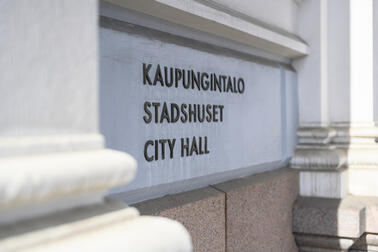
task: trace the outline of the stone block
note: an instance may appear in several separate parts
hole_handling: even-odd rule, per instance
[[[347,161],[346,154],[345,150],[333,149],[316,149],[307,147],[302,149],[299,148],[295,150],[295,154],[294,155],[290,162],[291,168],[308,170],[323,171],[329,170],[332,171],[336,170],[343,166],[345,166]]]
[[[375,251],[378,247],[378,217],[378,197],[366,197],[349,195],[342,199],[331,199],[308,197],[299,197],[294,205],[293,212],[293,229],[297,243],[301,251]],[[306,250],[309,248],[313,248],[313,250]]]
[[[365,228],[365,207],[361,204],[359,202],[357,198],[352,196],[348,196],[342,200],[338,199],[321,198],[309,197],[299,197],[294,205],[293,212],[293,231],[296,233],[342,237],[357,238],[361,235]]]
[[[139,252],[143,251],[178,252],[176,251],[188,252],[192,251],[191,241],[188,233],[182,225],[175,221],[160,217],[140,216],[138,212],[135,208],[131,208],[120,202],[112,200],[104,200],[104,202],[88,206],[59,211],[48,215],[32,219],[15,222],[11,224],[0,226],[0,251],[37,252],[66,251],[128,251]]]
[[[368,252],[378,251],[378,235],[376,234],[366,233],[360,237],[353,245],[350,250],[352,252],[357,252],[370,251]]]
[[[319,251],[347,251],[354,243],[356,239],[339,237],[323,236],[316,236],[304,234],[296,234],[295,239],[300,251],[312,251],[310,252]]]
[[[301,170],[299,175],[300,185],[300,196],[313,197],[336,198],[341,198],[348,194],[348,169],[341,169],[336,171],[307,171]]]
[[[368,196],[370,197],[362,196],[353,196],[354,200],[355,200],[356,204],[359,204],[364,207],[364,210],[361,215],[361,222],[360,226],[365,229],[361,230],[361,232],[372,233],[378,233],[378,197],[374,197]],[[367,237],[371,237],[373,236],[369,236]],[[377,241],[377,245],[378,247],[378,243]]]
[[[168,196],[157,199],[145,201],[134,205],[139,210],[142,215],[156,215],[170,218],[181,222],[187,229],[192,237],[193,247],[195,252],[220,251],[218,252],[226,251],[225,244],[225,194],[210,187],[200,189]]]
[[[298,175],[295,171],[284,168],[272,172],[268,172],[222,183],[214,187],[226,193],[226,213],[227,251],[285,251],[290,252],[297,251],[297,249],[292,232],[292,206],[298,193]]]

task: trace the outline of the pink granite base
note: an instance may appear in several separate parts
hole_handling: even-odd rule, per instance
[[[292,231],[292,207],[298,193],[298,174],[288,169],[282,169],[272,172],[268,172],[216,185],[216,188],[226,193],[226,206],[227,252],[256,251],[293,252],[297,250]]]
[[[159,215],[179,221],[187,228],[191,235],[195,251],[218,252],[226,251],[231,252],[264,252],[268,251],[281,252],[293,252],[297,250],[292,231],[292,209],[293,203],[298,193],[298,175],[295,171],[287,169],[280,169],[272,172],[268,172],[230,181],[213,186],[174,195],[170,195],[160,198],[139,203],[134,205],[143,215]]]
[[[191,235],[194,249],[195,252],[207,252],[211,251],[218,252],[225,252],[225,194],[210,187],[204,188],[174,195],[170,195],[157,199],[151,200],[136,204],[133,206],[137,207],[141,214],[146,215],[158,215],[179,221],[185,226]]]

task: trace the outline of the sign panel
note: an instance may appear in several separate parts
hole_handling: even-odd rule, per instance
[[[127,189],[133,189],[179,181],[269,162],[281,160],[281,70],[277,67],[219,48],[215,48],[194,41],[112,20],[103,19],[101,31],[101,86],[100,93],[101,131],[105,135],[108,147],[128,152],[138,160],[138,172],[136,180]]]

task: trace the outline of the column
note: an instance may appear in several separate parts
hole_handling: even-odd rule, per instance
[[[136,171],[136,162],[131,156],[125,153],[104,148],[104,140],[98,129],[98,17],[97,0],[21,0],[19,1],[0,1],[0,8],[3,13],[0,18],[0,50],[2,54],[0,62],[0,196],[2,201],[0,205],[0,226],[1,234],[0,247],[2,251],[148,251],[191,251],[190,237],[184,227],[178,223],[164,218],[139,216],[137,209],[128,207],[121,202],[110,200],[105,197],[111,187],[125,184],[132,180]]]
[[[298,72],[300,127],[298,131],[299,140],[296,151],[291,163],[292,167],[300,170],[300,192],[302,196],[310,196],[332,198],[342,198],[349,193],[360,195],[378,195],[377,186],[369,178],[378,163],[370,157],[376,148],[375,139],[377,135],[377,130],[374,126],[373,73],[373,4],[372,0],[356,1],[345,1],[341,0],[329,1],[313,1],[309,0],[301,2],[298,24],[298,33],[309,43],[311,52],[310,56],[297,60],[294,64]],[[367,176],[365,183],[361,183],[359,179],[363,172]],[[362,171],[362,167],[369,167],[370,172]]]
[[[347,13],[349,9],[347,1],[329,1],[325,0],[317,1],[308,0],[300,2],[298,20],[298,34],[309,44],[311,52],[309,56],[295,61],[294,66],[298,72],[299,104],[299,115],[300,125],[297,133],[298,137],[298,144],[291,162],[291,167],[300,170],[300,195],[307,196],[341,198],[348,192],[347,172],[345,168],[345,151],[334,148],[331,141],[336,135],[335,129],[331,127],[331,121],[334,117],[334,110],[339,110],[344,115],[348,114],[347,108],[343,106],[343,99],[333,99],[334,94],[338,94],[340,97],[349,96],[348,83],[343,81],[344,75],[349,73],[342,68],[349,65],[339,64],[348,59],[348,45],[344,45],[344,41],[348,41],[348,27],[344,24],[349,21]],[[340,54],[344,58],[338,58]],[[340,94],[338,89],[343,90]]]
[[[299,5],[298,35],[305,39],[310,47],[310,56],[295,61],[294,65],[298,72],[300,124],[298,131],[298,143],[290,166],[300,172],[300,194],[293,208],[293,228],[300,251],[316,251],[320,250],[335,251],[363,250],[373,245],[377,230],[376,216],[378,189],[377,183],[378,171],[378,146],[377,142],[378,130],[375,126],[377,102],[373,99],[377,81],[374,74],[375,56],[373,38],[376,34],[376,4],[371,0],[304,0]]]

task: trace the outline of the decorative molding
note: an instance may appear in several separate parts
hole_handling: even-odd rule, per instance
[[[300,127],[297,132],[298,138],[298,144],[290,163],[291,168],[300,170],[300,196],[341,198],[350,192],[360,195],[365,195],[378,196],[378,188],[375,182],[368,179],[370,175],[375,177],[378,173],[378,144],[376,140],[378,137],[378,127],[375,127],[370,124],[359,124],[349,127],[340,127],[338,123],[331,127]],[[352,174],[362,174],[361,176],[365,178],[365,183],[361,183],[356,181]],[[370,172],[364,172],[360,169],[368,169]]]
[[[111,187],[122,185],[130,181],[134,176],[136,169],[136,162],[130,155],[118,151],[102,149],[84,151],[64,152],[51,154],[21,156],[4,158],[0,159],[1,174],[0,179],[0,195],[2,202],[0,209],[0,223],[10,222],[26,218],[29,218],[63,209],[77,207],[102,201],[105,194]]]
[[[298,148],[295,152],[293,157],[291,161],[291,168],[306,170],[326,171],[326,170],[330,171],[334,171],[342,167],[345,167],[347,163],[347,154],[344,150],[336,149],[316,149],[312,148],[306,149]]]
[[[232,12],[228,12],[223,8],[207,4],[204,2],[192,1],[188,2],[175,0],[149,0],[145,1],[129,0],[107,0],[107,1],[122,7],[130,9],[181,25],[240,43],[246,45],[255,47],[274,54],[289,58],[294,58],[307,55],[309,48],[304,42],[295,35],[280,31],[274,29],[254,22]]]
[[[99,204],[66,211],[44,217],[22,222],[7,226],[3,226],[0,236],[0,246],[2,251],[114,251],[146,251],[169,252],[179,251],[188,252],[192,250],[190,238],[189,234],[181,224],[175,221],[160,217],[154,217],[140,216],[137,210],[115,201],[107,201],[103,204]]]
[[[169,194],[179,193],[205,187],[212,184],[216,184],[238,178],[269,171],[275,170],[282,167],[286,167],[289,161],[285,159],[277,161],[269,162],[258,165],[238,169],[209,175],[171,183],[148,187],[146,188],[125,191],[125,188],[119,187],[111,190],[108,197],[124,201],[128,204],[132,204],[151,199],[162,197]]]
[[[32,136],[0,136],[0,157],[7,157],[19,155],[25,155],[47,153],[59,152],[68,151],[75,151],[97,149],[104,147],[104,139],[102,135],[97,133],[91,134],[66,134],[54,135]]]
[[[378,229],[378,197],[365,197],[349,195],[342,199],[332,199],[305,197],[299,197],[294,204],[293,211],[293,232],[300,251],[375,251],[374,249],[378,247],[378,241],[377,237]]]
[[[293,70],[291,66],[291,60],[282,56],[275,54],[266,52],[257,48],[240,43],[229,39],[216,36],[178,24],[167,21],[156,17],[132,10],[104,1],[100,1],[100,25],[104,17],[118,20],[120,22],[124,22],[135,27],[129,26],[130,29],[135,30],[143,27],[143,32],[159,31],[165,34],[164,37],[170,36],[183,41],[183,38],[187,39],[187,43],[192,44],[193,41],[202,43],[208,45],[207,47],[216,48],[216,47],[221,48],[223,54],[226,50],[236,54],[240,54],[250,57],[254,57],[256,61],[261,61],[261,59],[265,59],[276,63],[274,64],[280,63],[284,68]]]
[[[348,169],[340,169],[336,171],[301,171],[299,175],[300,185],[300,189],[299,191],[301,196],[310,197],[336,198],[339,199],[345,197],[348,193]]]

